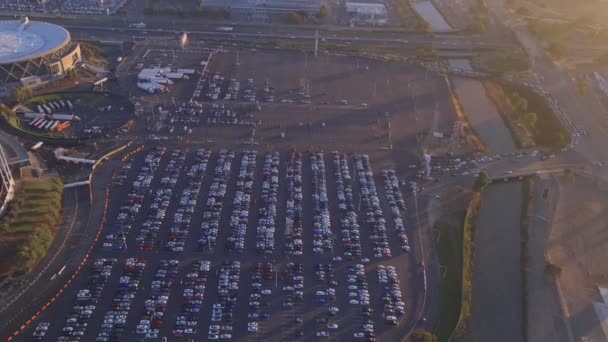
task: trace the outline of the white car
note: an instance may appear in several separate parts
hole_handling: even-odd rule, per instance
[[[364,338],[365,334],[361,332],[357,332],[353,334],[353,337],[358,338]]]

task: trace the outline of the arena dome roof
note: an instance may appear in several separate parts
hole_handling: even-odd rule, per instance
[[[70,33],[64,28],[54,24],[36,21],[29,21],[27,18],[23,20],[0,20],[0,64],[4,64],[15,63],[29,60],[46,55],[67,45],[70,41]]]

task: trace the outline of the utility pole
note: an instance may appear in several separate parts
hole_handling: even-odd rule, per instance
[[[316,59],[318,56],[318,49],[319,35],[318,28],[315,32],[315,44],[314,55]]]

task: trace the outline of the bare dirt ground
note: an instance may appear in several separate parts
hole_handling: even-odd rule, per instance
[[[530,238],[528,243],[529,259],[527,266],[527,285],[528,299],[527,303],[528,321],[527,341],[540,342],[564,342],[569,341],[566,323],[563,318],[558,292],[553,276],[546,272],[546,260],[545,255],[548,245],[548,239],[551,229],[549,218],[553,216],[560,200],[564,195],[559,193],[556,179],[547,177],[535,179],[532,191],[532,206],[529,227]],[[548,196],[543,196],[546,190]]]
[[[553,221],[553,226],[550,234],[547,253],[549,261],[559,267],[561,271],[557,277],[566,313],[566,318],[570,324],[574,340],[580,340],[587,336],[596,342],[605,338],[595,313],[593,304],[602,300],[597,287],[608,287],[608,265],[600,260],[606,259],[606,248],[608,240],[608,192],[608,188],[603,184],[579,176],[574,179],[566,177],[558,179],[560,198]]]

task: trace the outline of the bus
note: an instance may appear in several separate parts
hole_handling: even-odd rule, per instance
[[[42,118],[38,118],[36,119],[32,119],[34,120],[30,121],[29,126],[33,127],[37,126],[35,125],[42,120],[44,119]]]
[[[42,119],[39,123],[36,124],[35,128],[38,129],[42,129],[42,128],[47,122],[47,120],[46,119]]]
[[[65,122],[57,126],[56,130],[57,132],[61,132],[66,129],[70,127],[70,122],[68,121]]]

